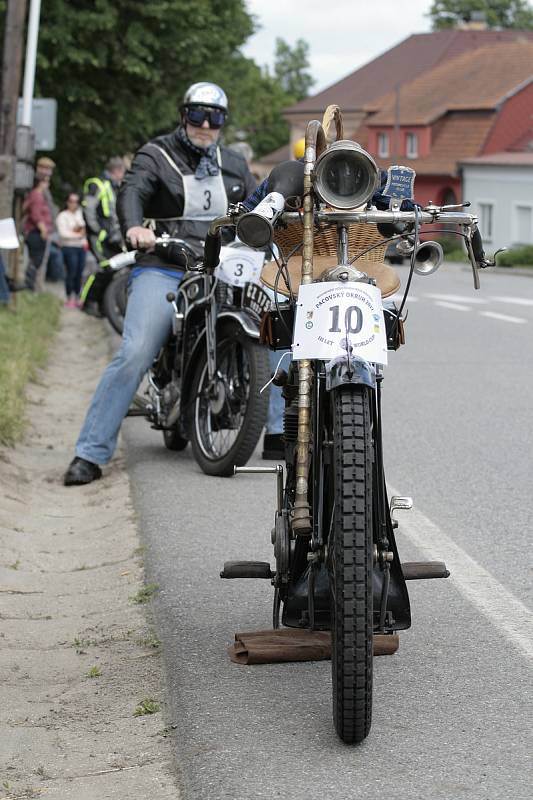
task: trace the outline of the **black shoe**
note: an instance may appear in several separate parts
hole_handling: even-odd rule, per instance
[[[284,439],[283,434],[265,434],[263,440],[263,446],[262,459],[267,460],[284,460],[285,456]]]
[[[93,481],[101,478],[102,474],[100,467],[96,464],[79,457],[75,457],[71,462],[64,477],[64,485],[66,486],[87,484]]]

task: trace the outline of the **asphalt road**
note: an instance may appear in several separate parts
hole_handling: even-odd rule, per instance
[[[337,740],[331,722],[330,662],[244,667],[232,664],[225,651],[236,631],[270,627],[272,591],[267,581],[221,581],[218,576],[225,559],[269,559],[275,489],[273,477],[205,478],[188,453],[176,454],[164,450],[161,435],[136,418],[125,423],[134,496],[146,549],[147,578],[161,586],[155,609],[165,653],[170,723],[177,725],[177,764],[185,800],[288,797],[292,800],[325,798],[487,800],[532,797],[531,666],[533,657],[530,548],[533,423],[533,279],[526,277],[483,273],[481,291],[474,292],[471,275],[464,268],[448,265],[431,277],[415,277],[406,328],[406,346],[391,355],[384,386],[385,462],[389,486],[414,498],[414,511],[403,513],[397,540],[402,560],[445,559],[453,576],[448,580],[409,583],[414,626],[403,634],[396,655],[376,659],[372,734],[361,747],[347,747]]]

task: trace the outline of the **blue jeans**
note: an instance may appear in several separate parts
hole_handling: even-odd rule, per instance
[[[266,430],[267,434],[279,434],[283,433],[283,417],[285,406],[285,402],[281,393],[281,388],[271,384],[270,389],[270,395]],[[272,373],[276,370],[277,365],[284,353],[290,353],[291,350],[279,351],[270,351],[270,362]],[[285,357],[280,365],[280,369],[288,370],[290,358]]]
[[[4,265],[1,255],[0,256],[0,305],[6,305],[9,301],[10,297],[10,293],[6,277]]]
[[[173,308],[166,298],[167,292],[175,292],[180,279],[176,275],[164,274],[147,268],[131,279],[121,346],[102,375],[90,405],[76,445],[76,455],[93,463],[106,464],[111,458],[115,450],[120,427],[143,377],[171,332]]]
[[[62,250],[56,243],[52,243],[50,249],[46,269],[46,280],[53,282],[63,281],[65,278],[65,268]]]
[[[62,249],[66,273],[65,278],[65,287],[67,298],[72,295],[79,296],[81,289],[81,282],[86,258],[86,254],[83,247],[64,246]]]

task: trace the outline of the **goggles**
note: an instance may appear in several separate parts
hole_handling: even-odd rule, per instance
[[[224,125],[226,118],[226,112],[222,109],[210,107],[196,106],[185,106],[183,110],[184,116],[188,123],[195,127],[201,127],[207,119],[210,128],[215,129],[219,129]]]

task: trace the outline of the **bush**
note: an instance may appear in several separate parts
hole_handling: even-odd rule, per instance
[[[525,246],[514,247],[501,253],[497,257],[497,264],[503,266],[513,266],[518,265],[533,266],[533,245],[523,245]]]

